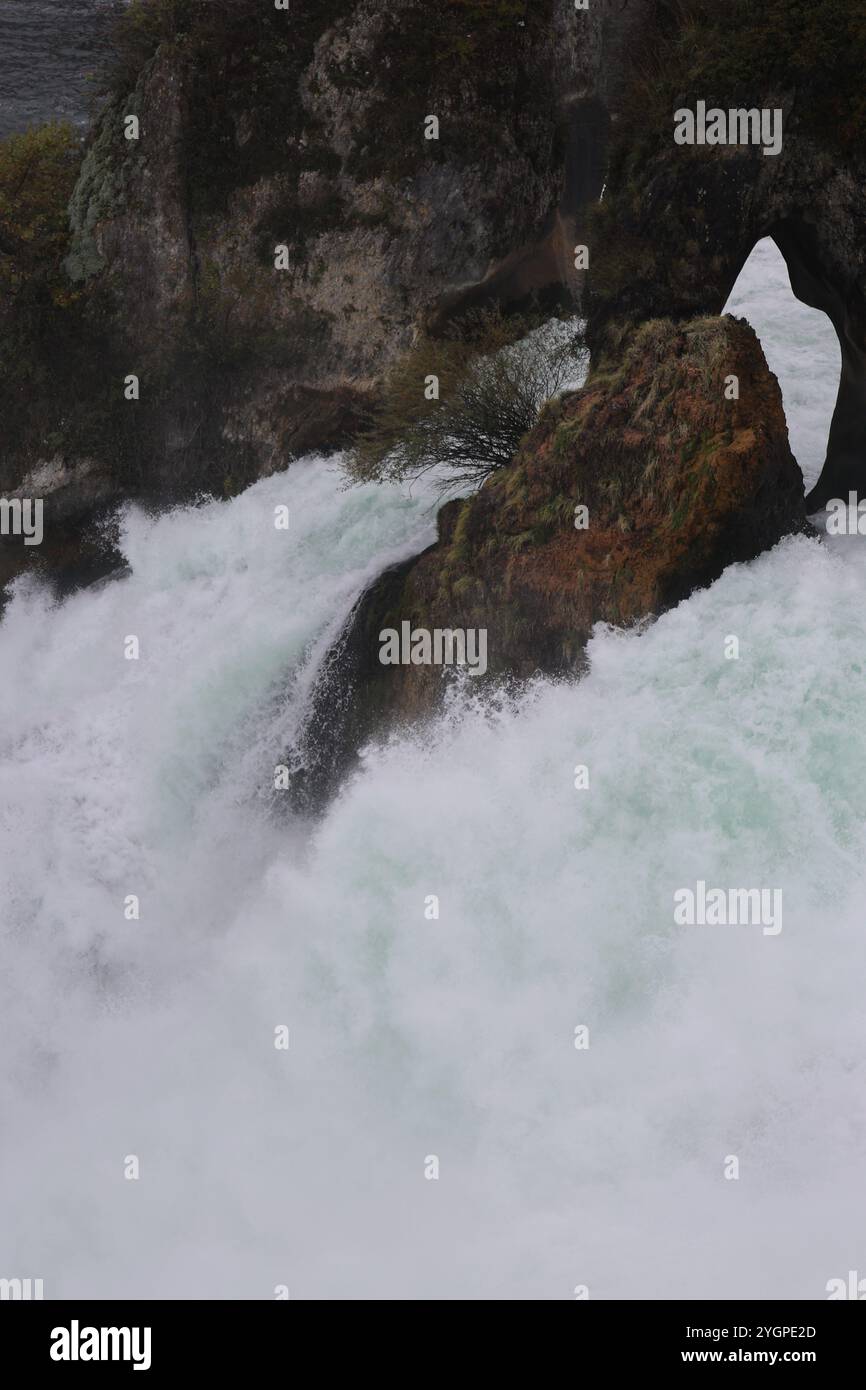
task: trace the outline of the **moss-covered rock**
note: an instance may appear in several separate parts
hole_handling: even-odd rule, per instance
[[[310,720],[310,738],[303,751],[304,785],[328,793],[359,746],[389,722],[415,718],[435,709],[444,692],[443,668],[429,665],[385,666],[379,662],[380,632],[408,621],[416,628],[486,629],[488,677],[575,673],[581,669],[585,644],[595,623],[631,624],[662,612],[714,578],[732,561],[751,559],[787,532],[806,526],[801,473],[790,451],[778,383],[766,366],[757,338],[746,322],[726,316],[675,324],[668,320],[648,322],[623,340],[615,372],[604,363],[585,385],[545,414],[510,467],[493,476],[473,498],[449,503],[440,515],[438,543],[416,558],[390,571],[364,595],[338,647],[340,659],[324,670]]]

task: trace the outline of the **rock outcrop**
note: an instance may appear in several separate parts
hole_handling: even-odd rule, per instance
[[[734,0],[723,7],[700,0],[673,5],[662,0],[645,13],[636,46],[642,51],[626,82],[627,96],[612,140],[606,193],[593,218],[589,330],[594,353],[606,352],[608,335],[653,316],[689,317],[720,313],[756,241],[772,236],[785,256],[795,296],[828,314],[839,336],[843,369],[823,474],[808,501],[810,511],[852,488],[866,494],[866,255],[862,211],[866,197],[866,102],[859,77],[866,59],[866,19],[862,10],[841,0],[802,5],[793,0]],[[694,108],[700,100],[707,109],[779,112],[782,144],[777,154],[765,154],[761,144],[674,144],[674,112]]]
[[[660,612],[737,559],[748,559],[786,532],[807,524],[801,482],[788,446],[779,392],[750,330],[717,317],[756,241],[772,235],[786,258],[795,295],[828,313],[840,337],[842,376],[823,474],[807,503],[812,508],[851,489],[866,492],[866,251],[860,214],[866,195],[863,143],[866,107],[857,74],[866,59],[866,20],[839,0],[806,6],[779,0],[758,7],[741,0],[721,8],[705,0],[659,1],[642,8],[623,48],[620,99],[608,142],[604,193],[591,214],[587,336],[594,364],[585,390],[548,410],[512,464],[467,501],[449,504],[440,515],[440,540],[426,554],[388,574],[364,596],[340,645],[340,662],[325,671],[313,713],[320,727],[330,706],[333,738],[313,736],[302,750],[301,788],[328,788],[351,761],[352,751],[385,725],[429,711],[442,695],[442,671],[430,666],[381,666],[378,633],[407,619],[413,628],[487,628],[489,669],[494,675],[576,671],[593,621],[628,623]],[[766,154],[763,144],[676,144],[675,112],[704,109],[768,111],[780,124],[780,147]],[[571,508],[583,500],[591,511],[585,534],[570,527]],[[739,400],[725,399],[720,376],[739,378]]]
[[[624,42],[647,0],[606,0],[581,13],[564,0],[294,0],[288,11],[252,0],[135,0],[123,22],[104,104],[80,154],[80,172],[71,195],[67,244],[51,275],[66,286],[42,308],[34,333],[18,334],[16,305],[0,306],[3,332],[0,348],[0,489],[8,496],[35,475],[54,481],[45,494],[47,536],[65,538],[54,556],[91,545],[92,517],[125,496],[161,502],[204,492],[228,496],[307,451],[339,448],[358,428],[385,372],[422,327],[434,329],[477,305],[577,304],[584,274],[574,268],[573,239],[585,236],[586,207],[599,194]],[[2,579],[34,555],[0,541]],[[139,377],[139,400],[126,399],[124,383],[130,374]],[[438,139],[425,139],[430,115],[438,121]],[[286,268],[276,269],[276,247],[285,247]],[[59,212],[70,194],[58,179]]]
[[[87,411],[106,423],[98,473],[145,497],[233,491],[312,448],[336,448],[352,435],[388,365],[410,344],[419,326],[440,323],[478,303],[574,302],[582,276],[574,270],[572,241],[579,212],[600,190],[617,47],[641,5],[633,0],[578,14],[567,0],[294,0],[289,12],[252,0],[138,0],[124,22],[119,58],[104,108],[86,142],[70,209],[70,235],[64,265],[76,312],[66,317],[83,371],[66,375],[35,409],[69,478],[84,459],[72,420]],[[51,456],[24,427],[4,438],[0,481],[10,488]],[[125,402],[122,383],[129,373],[140,379],[140,401]]]
[[[125,497],[160,503],[204,492],[228,496],[305,452],[341,447],[359,426],[387,369],[423,327],[434,330],[478,304],[577,304],[584,274],[574,268],[573,241],[586,238],[586,208],[600,191],[623,44],[647,0],[606,0],[581,13],[565,0],[294,0],[288,12],[254,0],[135,0],[123,22],[102,109],[80,152],[77,180],[55,177],[50,218],[69,222],[26,316],[16,294],[0,298],[0,492],[8,496],[43,481],[47,541],[38,553],[0,539],[0,583],[28,562],[73,578],[108,570],[116,559],[95,537],[94,521]],[[30,265],[19,266],[0,234],[0,269],[33,279]],[[139,399],[126,399],[128,376],[139,377]],[[44,236],[44,220],[33,219],[31,246]],[[439,120],[438,139],[425,139],[430,115]],[[287,268],[276,269],[276,247],[286,247]]]
[[[423,667],[384,673],[369,635],[392,613],[432,627],[487,627],[492,673],[575,670],[593,621],[629,622],[660,611],[736,559],[751,556],[805,519],[777,389],[747,328],[715,320],[756,240],[773,235],[787,259],[795,293],[831,314],[842,344],[843,372],[824,473],[811,502],[866,485],[866,291],[863,229],[866,20],[847,0],[730,0],[594,0],[586,11],[560,0],[295,0],[288,12],[254,0],[139,0],[130,8],[102,113],[87,138],[72,192],[61,182],[70,225],[61,250],[55,241],[23,330],[16,245],[7,246],[0,216],[0,257],[11,257],[11,305],[2,306],[0,486],[7,494],[45,480],[48,528],[63,536],[58,560],[75,577],[75,526],[89,537],[93,518],[123,496],[165,501],[203,491],[229,495],[309,449],[340,447],[374,407],[384,376],[421,332],[437,335],[467,311],[494,303],[508,313],[532,304],[586,312],[593,368],[585,390],[549,408],[514,460],[475,497],[443,508],[436,547],[383,579],[364,599],[341,645],[342,748],[353,747],[383,720],[431,708],[439,685]],[[768,156],[760,145],[676,145],[674,111],[696,104],[781,112],[782,148]],[[740,377],[739,401],[720,394],[721,370]],[[590,530],[574,530],[573,508],[590,507]],[[589,274],[575,268],[575,245],[589,244]],[[124,379],[138,377],[139,400],[125,399]]]
[[[389,571],[364,595],[319,683],[296,763],[303,793],[312,799],[333,791],[361,745],[384,728],[434,712],[455,669],[432,665],[382,665],[380,633],[389,628],[486,630],[487,677],[572,674],[580,669],[586,641],[598,620],[626,626],[662,612],[719,575],[730,562],[749,559],[805,523],[802,475],[791,453],[778,383],[768,369],[754,331],[744,321],[725,316],[676,324],[668,320],[648,321],[618,344],[616,369],[594,371],[583,389],[549,405],[511,466],[493,475],[473,498],[449,502],[439,514],[439,541],[420,556]]]

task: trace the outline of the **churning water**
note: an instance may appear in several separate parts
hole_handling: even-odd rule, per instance
[[[368,753],[362,770],[318,824],[273,816],[273,779],[320,657],[367,578],[432,539],[431,498],[386,487],[343,491],[332,465],[311,458],[227,501],[125,521],[131,576],[56,604],[42,589],[21,582],[0,626],[0,900],[2,915],[0,1150],[0,1275],[44,1278],[46,1296],[269,1297],[284,1283],[295,1297],[501,1297],[568,1299],[584,1283],[593,1297],[814,1297],[866,1258],[862,1173],[866,1138],[866,928],[866,556],[858,543],[792,539],[723,577],[640,634],[598,630],[589,677],[575,684],[540,681],[494,710],[458,700],[432,725]],[[839,374],[829,327],[792,301],[779,254],[764,242],[743,273],[732,307],[754,321],[787,394],[795,453],[814,476]],[[672,894],[701,878],[709,885],[782,888],[785,925],[777,937],[750,926],[675,926]],[[290,505],[290,531],[274,530],[274,506]],[[123,660],[124,637],[139,636],[140,661]],[[574,790],[575,764],[590,768],[590,790]],[[124,919],[124,899],[140,897],[140,921]],[[740,660],[723,659],[727,635],[739,636]],[[288,1052],[273,1046],[277,1026],[290,1028]],[[439,1181],[424,1180],[428,1156],[439,1157]],[[440,898],[439,920],[424,917],[429,894]],[[590,1028],[588,1050],[573,1046],[578,1025]],[[129,1155],[139,1158],[140,1179],[124,1180]],[[739,1180],[723,1177],[729,1155],[739,1157]]]

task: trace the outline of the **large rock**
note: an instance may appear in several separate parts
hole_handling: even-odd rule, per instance
[[[305,450],[337,446],[352,436],[390,366],[422,329],[437,332],[464,310],[491,301],[515,310],[529,298],[586,308],[594,368],[590,394],[623,371],[623,345],[659,318],[682,324],[719,313],[755,241],[772,234],[788,260],[795,293],[830,313],[839,333],[844,367],[825,471],[812,502],[866,486],[866,319],[862,68],[866,57],[866,28],[858,10],[840,0],[729,1],[597,0],[581,12],[568,0],[296,0],[288,13],[254,0],[143,0],[146,43],[130,46],[88,143],[71,205],[67,267],[71,308],[57,307],[25,389],[0,394],[6,424],[0,480],[7,491],[49,470],[65,525],[122,496],[176,497],[202,490],[230,494]],[[501,670],[553,669],[584,641],[578,589],[587,587],[585,620],[597,611],[623,620],[664,605],[668,598],[769,537],[743,496],[719,492],[692,559],[680,552],[680,526],[658,529],[633,577],[625,561],[608,591],[591,549],[607,529],[627,535],[619,520],[584,540],[586,580],[568,578],[575,551],[548,534],[565,502],[542,433],[516,464],[472,502],[442,513],[445,572],[430,558],[410,570],[407,594],[433,611],[442,586],[463,603],[489,579],[477,559],[484,552],[509,576],[496,640]],[[674,111],[699,100],[722,107],[780,108],[785,123],[782,151],[768,158],[759,147],[675,145]],[[612,418],[602,437],[608,493],[633,495],[627,436],[617,444]],[[589,296],[574,263],[574,245],[590,242]],[[535,621],[548,589],[571,605],[558,632],[559,598],[550,599],[550,619]],[[141,401],[125,402],[121,383],[128,372],[141,377]],[[142,125],[138,142],[124,139],[124,118],[134,113]],[[775,410],[763,427],[744,395],[750,428],[778,430]],[[273,267],[277,244],[289,247],[288,270]],[[439,140],[423,139],[428,116],[439,120]],[[521,498],[528,488],[538,505],[524,516]],[[566,419],[556,432],[560,452],[570,428]]]
[[[768,369],[754,331],[743,321],[726,316],[687,322],[651,321],[622,338],[618,351],[593,372],[584,388],[550,405],[510,466],[493,475],[473,498],[448,503],[439,514],[439,543],[385,575],[363,596],[320,679],[299,757],[299,783],[307,796],[328,795],[362,744],[385,726],[434,711],[444,694],[447,676],[443,666],[381,664],[380,633],[408,621],[414,629],[485,629],[488,677],[575,673],[581,669],[586,641],[597,621],[628,625],[660,613],[718,576],[729,562],[753,558],[787,532],[806,526],[801,472],[791,454],[778,382]]]
[[[58,456],[68,478],[86,461],[89,477],[104,476],[106,497],[120,491],[158,498],[236,490],[308,450],[337,447],[351,436],[390,364],[410,345],[417,332],[487,300],[518,308],[528,297],[574,306],[582,288],[572,249],[587,205],[599,195],[622,40],[647,0],[602,0],[580,13],[569,0],[454,0],[294,0],[288,13],[258,0],[139,0],[102,112],[89,133],[70,209],[70,237],[65,266],[76,310],[63,329],[69,371],[31,405],[52,443],[41,455],[30,430],[8,430],[3,442],[2,479],[8,487]],[[97,440],[82,454],[80,419],[100,420]],[[141,379],[141,401],[125,402],[122,381],[131,372]],[[289,247],[289,269],[274,269],[277,245]],[[439,119],[439,139],[424,139],[428,115]],[[139,119],[139,140],[126,139],[128,116]]]
[[[307,451],[334,449],[351,439],[389,367],[422,328],[439,332],[455,314],[488,302],[519,310],[528,299],[575,308],[585,274],[574,267],[574,242],[587,240],[586,210],[600,192],[625,39],[648,0],[597,0],[587,12],[564,0],[294,0],[288,12],[258,0],[140,0],[130,12],[103,108],[87,137],[69,210],[69,241],[59,265],[67,286],[16,358],[14,377],[0,371],[0,488],[10,494],[45,476],[47,540],[39,553],[2,545],[0,582],[26,563],[55,563],[54,537],[68,572],[76,544],[90,548],[94,516],[120,499],[179,500],[204,491],[228,496]],[[130,373],[140,378],[140,400],[126,400],[123,383]],[[289,269],[274,269],[277,245],[289,247]],[[426,117],[439,120],[439,140],[424,139]],[[139,119],[139,139],[126,139],[129,116]]]

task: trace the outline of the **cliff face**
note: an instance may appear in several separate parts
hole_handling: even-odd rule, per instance
[[[629,623],[660,612],[737,559],[749,559],[784,533],[806,525],[801,480],[789,450],[779,392],[749,329],[718,316],[755,242],[772,235],[787,260],[795,295],[828,313],[840,337],[842,374],[825,467],[809,505],[866,488],[866,266],[861,214],[866,195],[863,143],[866,109],[858,74],[866,61],[866,16],[845,3],[772,0],[760,7],[738,0],[722,9],[704,0],[658,1],[638,14],[623,53],[619,110],[608,142],[605,189],[590,218],[590,275],[586,308],[593,369],[583,391],[548,410],[513,462],[469,500],[449,505],[440,515],[440,540],[426,554],[388,574],[363,597],[341,644],[339,661],[324,673],[309,727],[318,731],[331,713],[331,736],[309,735],[301,754],[300,788],[332,786],[357,746],[387,723],[426,713],[442,698],[443,670],[431,665],[382,666],[380,633],[408,620],[412,628],[482,628],[488,632],[488,670],[498,675],[578,671],[593,622]],[[767,111],[773,122],[761,144],[677,144],[674,139],[675,112],[705,109]],[[589,506],[589,529],[575,533],[570,513],[580,502]],[[722,384],[736,377],[739,396],[728,400]]]
[[[669,320],[648,322],[621,341],[616,370],[596,372],[583,389],[548,407],[511,467],[492,477],[474,498],[449,503],[439,514],[439,541],[421,556],[385,574],[359,603],[335,660],[322,674],[300,760],[304,785],[326,795],[344,773],[354,750],[385,725],[430,713],[440,702],[450,673],[436,665],[382,665],[382,633],[407,621],[416,629],[483,629],[487,634],[487,677],[562,674],[579,670],[586,642],[596,621],[628,625],[670,608],[737,559],[747,560],[804,524],[802,475],[790,451],[780,391],[748,324],[728,316],[675,324]]]
[[[593,620],[631,621],[660,609],[804,519],[774,385],[747,330],[703,321],[718,314],[755,240],[772,234],[787,257],[796,294],[830,313],[843,344],[843,378],[818,499],[860,483],[866,443],[866,297],[860,212],[866,187],[862,150],[866,21],[848,3],[732,0],[722,13],[713,0],[598,0],[582,12],[562,0],[296,0],[287,12],[250,0],[137,0],[128,13],[105,106],[85,145],[72,187],[58,180],[69,229],[54,241],[25,322],[17,279],[3,307],[0,488],[45,496],[53,565],[91,574],[103,561],[85,554],[94,516],[121,496],[166,499],[204,490],[228,495],[308,449],[339,447],[359,426],[388,370],[422,330],[435,335],[470,308],[538,303],[587,311],[593,373],[583,393],[548,411],[513,463],[472,499],[443,509],[439,545],[365,598],[343,648],[359,698],[355,734],[375,724],[379,707],[398,714],[429,707],[435,684],[423,670],[387,675],[356,632],[405,606],[404,620],[490,629],[493,671],[574,670]],[[782,111],[782,147],[676,145],[673,113],[696,102]],[[721,370],[742,375],[739,402],[718,396]],[[589,288],[573,260],[577,242],[590,244]],[[590,507],[590,530],[577,534],[570,518],[581,501]],[[124,380],[138,377],[139,399],[125,399]],[[0,246],[15,268],[21,245]]]
[[[340,447],[357,427],[387,369],[423,326],[438,331],[452,316],[478,304],[576,303],[584,274],[574,269],[573,242],[586,239],[585,208],[600,190],[621,50],[646,0],[605,0],[580,13],[566,0],[296,0],[288,12],[251,0],[134,0],[123,23],[103,109],[81,150],[75,187],[56,179],[52,217],[69,221],[35,314],[23,317],[17,297],[0,298],[0,491],[44,497],[47,539],[37,554],[0,539],[0,582],[28,562],[73,581],[111,567],[112,555],[96,540],[92,521],[122,498],[179,499],[201,491],[227,496],[307,451]],[[139,400],[125,398],[128,376],[139,378]],[[438,139],[425,139],[430,115],[438,118]],[[126,139],[131,116],[138,120],[138,139]],[[276,269],[276,247],[286,247],[285,268]]]
[[[687,0],[683,5],[660,3],[645,17],[638,45],[645,56],[627,80],[628,96],[610,150],[609,187],[593,217],[590,334],[596,355],[605,353],[609,333],[661,314],[680,318],[719,313],[756,241],[770,235],[786,258],[794,294],[827,313],[837,330],[842,358],[840,392],[829,438],[825,471],[809,501],[810,510],[851,488],[866,491],[866,269],[861,211],[866,197],[866,101],[859,76],[866,61],[866,11],[841,0],[802,4],[795,0],[769,0],[760,6],[739,0],[723,7]],[[780,113],[780,150],[768,156],[760,145],[675,145],[673,113],[681,108],[695,109],[698,99],[718,110],[755,109]]]
[[[343,443],[389,363],[407,347],[419,325],[446,319],[472,301],[518,302],[534,292],[560,302],[578,291],[570,243],[576,207],[599,189],[604,154],[597,139],[614,67],[601,65],[635,5],[596,6],[592,15],[577,15],[565,0],[451,0],[433,7],[424,0],[299,0],[285,13],[251,0],[140,0],[129,18],[114,90],[88,140],[70,207],[71,234],[64,267],[81,307],[76,327],[83,357],[99,340],[103,380],[83,383],[91,410],[113,421],[102,470],[145,494],[233,489],[284,464],[293,454]],[[46,458],[26,432],[5,441],[4,481],[10,486]],[[68,471],[81,461],[77,439],[61,427],[57,453]],[[132,372],[140,378],[140,402],[123,402],[123,378]],[[618,11],[616,25],[602,41],[605,8]],[[128,116],[138,117],[138,139],[126,139]],[[430,115],[438,120],[438,139],[425,139]],[[278,246],[287,247],[283,269],[274,268]],[[82,390],[65,386],[83,410]]]

